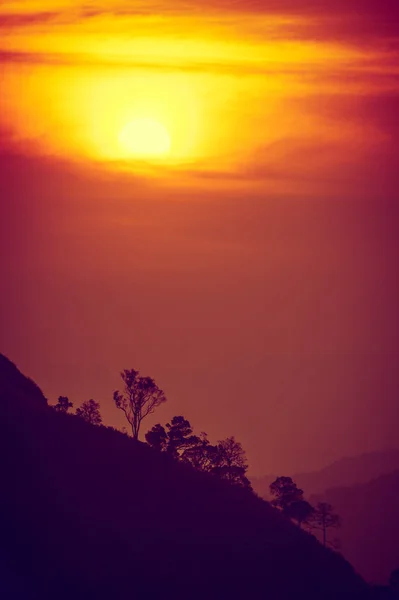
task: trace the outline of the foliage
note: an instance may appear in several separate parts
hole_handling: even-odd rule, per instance
[[[144,418],[155,411],[158,406],[166,401],[165,394],[156,384],[152,378],[140,376],[139,371],[133,369],[129,370],[124,370],[121,375],[124,385],[124,392],[122,395],[119,391],[115,391],[113,397],[116,407],[124,412],[126,418],[132,429],[132,435],[134,439],[138,439],[141,425]]]
[[[195,446],[199,441],[198,437],[193,435],[193,430],[189,421],[182,416],[174,416],[170,423],[166,423],[168,441],[167,448],[167,452],[175,458],[182,457],[182,454],[191,447]]]
[[[233,436],[228,438],[217,443],[215,457],[215,467],[211,470],[221,478],[243,486],[244,487],[250,487],[250,483],[246,476],[246,472],[248,467],[245,452],[239,442],[237,442]]]
[[[167,449],[168,437],[164,427],[158,423],[150,430],[145,434],[145,439],[148,445],[159,451],[164,451]]]
[[[2,492],[0,499],[3,518],[2,526],[0,598],[8,599],[72,600],[84,598],[129,600],[139,598],[184,600],[259,599],[353,600],[366,586],[341,557],[328,552],[289,523],[282,523],[268,503],[235,485],[223,485],[217,477],[205,476],[192,468],[184,468],[164,452],[154,452],[148,445],[135,443],[132,439],[107,428],[85,426],[77,417],[61,418],[52,410],[38,410],[28,396],[24,415],[10,413],[8,406],[0,403],[0,438],[3,444],[4,467],[2,471]]]
[[[327,544],[327,530],[331,528],[338,528],[341,524],[341,520],[339,516],[333,512],[333,508],[330,503],[323,502],[319,502],[316,506],[309,520],[310,527],[321,531],[323,538],[323,545],[326,546]]]
[[[76,413],[77,416],[83,419],[87,422],[94,425],[100,425],[102,422],[102,418],[100,412],[100,404],[91,398],[90,400],[83,403],[80,408],[77,408]]]
[[[296,502],[303,501],[303,492],[290,477],[280,476],[270,486],[270,492],[274,499],[271,504],[285,512],[289,509],[290,505]]]
[[[53,408],[58,412],[67,413],[69,409],[73,407],[73,403],[69,401],[68,397],[60,396],[57,403]]]
[[[208,439],[207,434],[203,432],[198,436],[194,434],[190,422],[182,416],[176,416],[164,427],[158,423],[145,436],[147,443],[155,449],[166,452],[178,460],[190,464],[198,470],[214,474],[223,479],[250,488],[250,482],[246,476],[246,472],[248,467],[244,450],[239,442],[232,437],[220,441],[215,445],[211,445]]]
[[[290,518],[296,521],[301,528],[302,523],[307,523],[312,516],[314,509],[312,505],[307,501],[302,499],[300,500],[296,500],[287,506],[285,510],[285,514]]]

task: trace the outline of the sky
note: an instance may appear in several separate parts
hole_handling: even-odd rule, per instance
[[[124,422],[112,402],[112,391],[121,387],[120,370],[133,367],[153,377],[169,398],[143,429],[181,413],[214,441],[234,434],[246,449],[252,473],[288,474],[321,467],[340,457],[398,445],[398,291],[397,276],[399,197],[399,58],[398,5],[396,0],[166,1],[82,0],[4,0],[0,5],[0,258],[1,278],[0,349],[42,388],[51,403],[64,394],[76,405],[92,397],[100,402],[104,421],[120,428]]]

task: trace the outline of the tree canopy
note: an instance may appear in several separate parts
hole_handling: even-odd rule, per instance
[[[100,425],[102,422],[102,418],[100,412],[100,404],[91,398],[90,400],[86,401],[82,403],[81,407],[77,408],[76,413],[77,416],[83,419],[87,422],[94,425]]]
[[[314,510],[309,521],[311,528],[317,529],[322,532],[323,545],[326,546],[327,544],[327,530],[330,528],[336,528],[340,527],[341,523],[341,519],[338,515],[334,513],[332,505],[328,503],[324,502],[319,502],[314,509]]]
[[[115,391],[113,397],[115,404],[118,409],[122,410],[132,430],[132,435],[134,439],[138,439],[141,426],[143,419],[155,411],[158,406],[167,401],[164,392],[159,388],[151,377],[146,377],[140,376],[139,371],[132,369],[130,370],[125,370],[120,374],[124,384],[124,392]]]
[[[196,469],[216,475],[222,479],[250,488],[250,482],[246,476],[246,472],[248,467],[244,450],[239,442],[232,437],[219,441],[213,446],[209,441],[206,433],[202,432],[199,436],[194,434],[192,427],[189,421],[182,416],[176,416],[164,427],[158,423],[145,436],[147,443],[155,449],[169,453],[173,458],[190,464]]]
[[[67,413],[69,409],[73,407],[73,403],[69,401],[68,397],[63,396],[59,396],[58,401],[56,405],[54,405],[54,409],[58,412]]]

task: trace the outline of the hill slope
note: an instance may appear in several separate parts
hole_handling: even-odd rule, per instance
[[[308,600],[353,599],[364,592],[364,583],[342,557],[322,548],[315,539],[288,522],[265,502],[248,492],[197,472],[112,429],[91,426],[74,416],[59,414],[38,402],[30,401],[26,390],[26,410],[10,411],[9,382],[2,371],[0,382],[0,430],[3,489],[0,502],[2,525],[0,568],[0,597],[51,600],[150,598],[155,599],[252,599],[287,600],[295,595]],[[20,400],[19,385],[25,390],[26,380],[21,374],[18,382],[13,371],[13,392]]]
[[[331,503],[342,518],[342,525],[337,535],[341,541],[343,554],[347,557],[364,578],[371,582],[386,583],[392,570],[399,567],[399,516],[398,507],[399,485],[399,470],[382,476],[362,485],[332,489],[319,496],[312,497],[310,502],[325,501]]]

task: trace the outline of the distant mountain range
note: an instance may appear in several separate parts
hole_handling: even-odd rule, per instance
[[[392,448],[376,452],[363,454],[359,456],[347,457],[338,460],[324,468],[318,471],[297,474],[285,473],[279,473],[278,476],[282,475],[291,476],[300,488],[304,490],[305,495],[308,499],[311,495],[322,493],[330,488],[341,487],[345,487],[365,483],[381,475],[390,473],[399,468],[399,448]],[[251,478],[252,485],[257,493],[262,497],[268,499],[270,495],[269,492],[269,485],[276,479],[277,475],[268,475],[260,478]]]
[[[340,540],[340,550],[345,557],[369,583],[386,584],[393,569],[399,567],[399,449],[393,448],[377,452],[369,453],[354,457],[345,457],[319,471],[292,475],[293,480],[305,491],[305,496],[313,506],[318,502],[327,502],[333,506],[334,510],[342,519],[342,526],[332,535]],[[277,477],[273,475],[251,480],[254,489],[261,497],[270,498],[269,485]]]
[[[295,597],[310,600],[357,600],[368,594],[368,587],[343,557],[321,546],[315,538],[297,527],[280,513],[248,490],[195,470],[111,428],[91,425],[74,415],[62,414],[49,407],[39,388],[4,357],[0,357],[0,428],[2,492],[0,496],[1,533],[0,540],[0,597],[9,600],[28,598],[35,600],[145,600],[224,600],[291,600]]]
[[[342,553],[354,566],[357,571],[370,583],[387,583],[391,572],[399,566],[399,469],[391,473],[383,475],[367,483],[353,486],[329,489],[324,493],[310,497],[310,502],[314,504],[320,501],[330,503],[334,508],[335,512],[341,516],[342,524],[336,535],[340,540]]]

